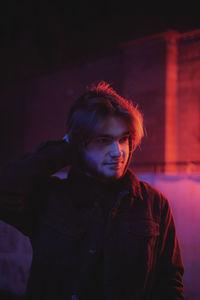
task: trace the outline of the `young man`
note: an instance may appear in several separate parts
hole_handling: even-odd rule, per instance
[[[128,300],[183,299],[183,265],[179,246],[176,234],[174,221],[169,203],[165,196],[147,183],[138,180],[134,173],[128,168],[133,152],[140,143],[143,136],[143,121],[140,112],[128,101],[120,96],[105,82],[100,82],[97,86],[93,86],[74,103],[69,114],[67,124],[67,135],[60,141],[50,141],[43,144],[33,153],[11,164],[3,169],[0,184],[1,197],[0,212],[1,219],[17,228],[30,238],[33,249],[33,259],[27,291],[27,299],[104,300]],[[67,179],[60,179],[50,175],[67,165],[72,165]]]

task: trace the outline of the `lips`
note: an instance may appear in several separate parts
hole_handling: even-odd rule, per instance
[[[120,161],[121,162],[114,162],[106,163],[104,164],[110,167],[113,167],[118,168],[124,163]]]
[[[123,161],[115,161],[113,162],[105,163],[103,164],[110,165],[119,165],[123,163]]]

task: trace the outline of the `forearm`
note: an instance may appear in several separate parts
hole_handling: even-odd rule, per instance
[[[32,153],[25,156],[24,157],[6,165],[0,169],[0,219],[14,226],[26,234],[29,235],[32,229],[33,224],[36,220],[32,218],[36,208],[40,210],[43,205],[44,197],[41,196],[45,190],[45,186],[51,181],[50,175],[69,164],[70,157],[69,145],[64,141],[49,141],[41,145]]]
[[[183,300],[184,298],[184,288],[182,279],[184,271],[184,268],[182,262],[180,261],[180,257],[178,257],[176,262],[171,262],[168,264],[165,262],[161,262],[157,263],[159,264],[157,268],[155,280],[152,294],[153,294],[151,299],[154,300],[162,299],[163,300]],[[180,252],[175,255],[180,255]]]
[[[46,178],[59,170],[69,164],[70,160],[69,145],[65,141],[62,140],[58,141],[49,141],[44,143],[37,148],[34,152],[23,157],[1,168],[0,173],[0,191],[1,195],[7,192],[12,193],[28,193],[31,188]]]

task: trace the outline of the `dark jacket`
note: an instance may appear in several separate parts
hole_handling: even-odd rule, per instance
[[[132,171],[128,169],[123,178],[112,184],[103,184],[77,171],[71,170],[67,179],[60,179],[51,175],[68,164],[68,145],[63,141],[54,141],[46,143],[33,153],[26,156],[21,159],[2,168],[0,184],[0,219],[14,226],[30,238],[33,249],[33,259],[27,291],[27,299],[90,300],[139,300],[146,299],[173,300],[183,299],[183,266],[172,213],[168,200],[163,194],[147,183],[138,180]]]

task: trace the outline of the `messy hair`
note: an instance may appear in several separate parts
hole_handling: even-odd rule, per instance
[[[99,126],[104,118],[108,116],[113,116],[120,117],[125,121],[129,129],[132,145],[133,150],[139,145],[144,134],[143,127],[143,119],[142,115],[138,109],[138,107],[133,105],[132,101],[126,99],[120,96],[109,84],[104,81],[100,81],[97,85],[94,84],[89,87],[86,92],[77,99],[72,106],[68,116],[67,123],[67,130],[69,137],[70,142],[75,145],[86,145],[94,138],[98,131]]]

